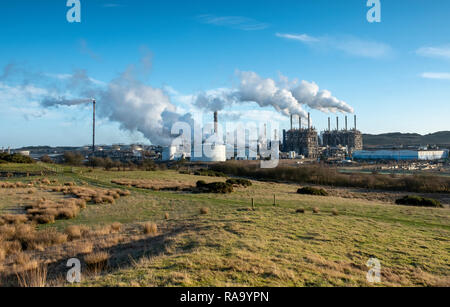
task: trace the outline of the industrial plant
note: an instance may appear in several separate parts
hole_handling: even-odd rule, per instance
[[[302,117],[298,115],[298,127],[294,126],[294,115],[290,115],[290,130],[282,130],[282,142],[278,143],[277,129],[272,138],[267,136],[267,125],[265,124],[257,139],[250,140],[249,131],[245,131],[245,140],[250,141],[240,149],[236,143],[228,144],[220,134],[219,127],[219,112],[214,112],[214,125],[212,130],[202,134],[201,142],[185,140],[180,144],[163,147],[156,145],[126,145],[122,144],[108,145],[95,145],[95,112],[96,100],[92,99],[93,112],[92,125],[92,145],[80,147],[32,147],[13,150],[8,148],[7,153],[16,153],[38,159],[46,154],[56,162],[61,162],[64,152],[70,151],[79,153],[87,159],[91,157],[108,158],[114,161],[124,162],[128,161],[137,162],[148,159],[165,162],[184,160],[194,162],[224,162],[228,160],[261,160],[267,158],[265,151],[279,145],[279,159],[299,159],[311,162],[318,161],[338,162],[345,161],[425,161],[445,160],[449,158],[449,151],[435,146],[402,149],[390,148],[383,148],[367,150],[364,146],[362,132],[357,129],[357,118],[355,114],[353,128],[349,128],[347,115],[342,129],[339,124],[339,117],[336,117],[336,127],[332,129],[330,116],[328,119],[328,128],[319,134],[318,130],[312,126],[311,113],[307,114],[307,124],[302,123]],[[237,131],[233,132],[227,139],[237,140]],[[1,152],[7,152],[3,148]]]

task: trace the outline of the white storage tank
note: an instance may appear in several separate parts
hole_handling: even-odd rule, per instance
[[[191,155],[191,161],[212,162],[224,162],[227,160],[226,157],[226,145],[218,144],[209,144],[207,143],[202,145],[202,152],[194,150],[193,148]]]
[[[165,161],[171,161],[175,160],[176,156],[177,150],[176,146],[167,146],[169,147],[164,147],[162,153],[162,160]]]

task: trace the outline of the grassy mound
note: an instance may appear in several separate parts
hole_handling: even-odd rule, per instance
[[[396,204],[403,205],[415,206],[426,207],[433,207],[442,208],[443,206],[438,200],[416,196],[404,196],[403,198],[396,200]]]
[[[299,189],[298,188],[297,193],[300,194],[308,195],[323,196],[328,196],[328,192],[323,189],[319,188],[309,187],[304,187]]]

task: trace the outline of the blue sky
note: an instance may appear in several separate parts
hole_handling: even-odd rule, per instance
[[[81,23],[67,23],[65,0],[11,0],[0,2],[0,105],[0,146],[47,145],[82,145],[90,142],[90,108],[85,105],[51,108],[43,108],[41,101],[46,92],[78,71],[84,71],[98,86],[105,86],[134,64],[140,81],[154,89],[163,89],[179,113],[196,112],[191,102],[195,93],[221,88],[233,89],[238,85],[237,72],[253,72],[261,77],[280,81],[280,76],[313,82],[353,108],[359,119],[359,129],[366,133],[403,132],[429,133],[442,130],[450,130],[450,17],[450,2],[446,0],[381,0],[382,23],[369,23],[366,19],[366,0],[333,1],[329,0],[263,1],[244,0],[208,1],[81,0]],[[99,118],[98,137],[99,143],[134,142],[144,141],[145,137],[132,126],[125,125],[116,115]],[[269,106],[261,108],[255,103],[226,106],[221,115],[241,113],[241,120],[267,119],[278,120],[281,128],[287,128],[289,119]],[[304,106],[305,112],[311,111],[314,125],[321,129],[326,127],[329,114]],[[14,71],[27,72],[20,75],[7,73],[6,67],[15,67]],[[78,94],[65,87],[66,95],[76,99]],[[55,80],[46,83],[42,76]],[[142,68],[150,63],[150,71]]]

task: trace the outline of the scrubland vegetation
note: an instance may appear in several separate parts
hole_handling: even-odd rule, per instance
[[[400,205],[420,206],[425,207],[434,207],[441,208],[444,206],[437,200],[432,199],[416,196],[406,196],[402,198],[397,200],[396,203]]]
[[[450,177],[416,175],[406,176],[402,176],[375,174],[356,174],[358,173],[347,174],[339,173],[337,169],[329,167],[319,166],[303,166],[299,168],[289,167],[279,167],[271,169],[263,169],[256,165],[249,166],[238,162],[227,162],[212,166],[212,169],[233,176],[246,177],[258,180],[269,180],[283,182],[293,182],[303,184],[308,183],[312,184],[342,187],[354,187],[371,189],[392,190],[415,192],[436,193],[450,193]]]
[[[190,171],[183,174],[173,170],[134,171],[91,169],[80,166],[50,175],[3,179],[0,184],[0,283],[4,286],[69,286],[65,279],[67,259],[78,258],[82,264],[82,286],[373,286],[366,281],[366,261],[375,256],[382,263],[382,286],[449,286],[450,208],[407,206],[362,199],[346,199],[337,197],[327,188],[328,196],[318,193],[298,194],[299,185],[284,183],[252,181],[253,176],[240,175],[248,179],[193,175]],[[197,187],[199,180],[201,187],[218,187],[231,188],[233,193],[217,193],[212,190],[198,193]],[[0,172],[15,170],[28,171],[24,166],[1,164]],[[28,166],[38,172],[38,164]],[[276,206],[272,205],[276,194]],[[286,178],[279,181],[292,181]]]

